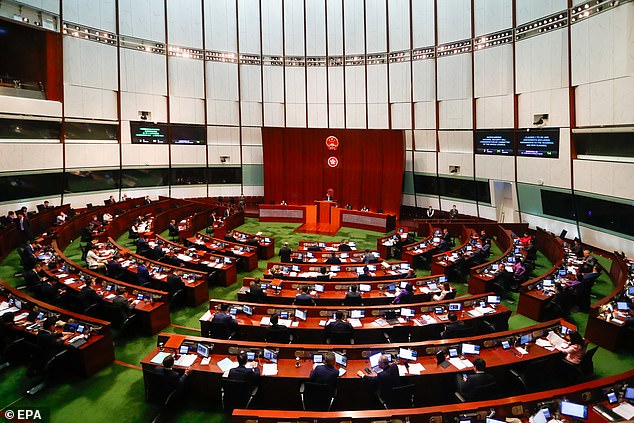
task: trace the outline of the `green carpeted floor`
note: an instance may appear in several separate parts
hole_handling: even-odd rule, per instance
[[[0,410],[21,407],[40,407],[50,410],[53,422],[74,422],[89,419],[94,422],[141,422],[151,420],[158,411],[158,407],[144,403],[144,389],[141,369],[129,366],[138,366],[140,361],[156,345],[156,336],[115,340],[116,362],[89,379],[74,379],[47,389],[34,397],[25,395],[25,391],[36,382],[27,377],[25,367],[4,369],[0,373]],[[285,241],[295,248],[300,240],[338,241],[344,239],[355,240],[359,249],[376,249],[376,238],[384,234],[374,232],[344,228],[332,237],[292,232],[298,225],[279,223],[259,223],[257,219],[247,219],[241,230],[253,233],[261,231],[267,236],[276,238],[276,253]],[[169,420],[177,422],[229,422],[229,418],[218,410],[218,404],[200,404],[188,400]],[[595,368],[597,376],[601,377],[626,371],[634,367],[634,354],[620,353],[616,354],[600,348],[595,357]],[[172,324],[183,327],[169,326],[163,331],[192,335],[198,335],[198,318],[209,308],[207,303],[195,308],[187,307],[171,313]],[[261,276],[267,261],[260,261],[258,268],[248,273],[240,273],[236,284],[226,287],[210,287],[210,298],[234,299],[244,276]],[[14,276],[19,266],[18,252],[12,252],[0,265],[0,278],[16,287],[23,284],[22,278]],[[604,272],[597,282],[593,291],[598,299],[610,292],[614,287]],[[519,328],[535,324],[532,320],[514,313],[510,320],[510,328]],[[65,255],[81,264],[79,243],[76,239],[66,250]],[[538,254],[535,273],[540,275],[552,266],[543,255]],[[574,313],[571,318],[584,332],[588,314]],[[457,283],[458,295],[466,294],[467,284]],[[125,234],[117,242],[124,246],[131,246]],[[491,257],[496,258],[502,254],[498,247],[494,245]],[[600,257],[601,264],[608,269],[610,262]],[[504,302],[515,312],[517,303]],[[430,272],[418,270],[417,275],[424,276]],[[279,256],[274,256],[271,261],[279,261]]]

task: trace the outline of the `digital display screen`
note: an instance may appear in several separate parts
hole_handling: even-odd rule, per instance
[[[347,359],[346,355],[335,352],[334,351],[335,358],[335,362],[339,365],[343,367],[346,367],[347,365]]]
[[[464,343],[463,345],[462,343],[462,353],[465,354],[471,354],[478,355],[480,352],[480,345]]]
[[[307,313],[306,311],[297,309],[296,311],[295,309],[295,317],[300,320],[305,321],[307,317]]]
[[[206,345],[199,343],[197,345],[197,354],[201,356],[202,357],[207,358],[209,355],[209,349]]]
[[[277,363],[277,359],[278,355],[277,352],[264,348],[263,351],[263,357],[273,363]]]
[[[351,310],[350,313],[350,318],[354,319],[358,319],[366,317],[365,316],[365,310]]]
[[[475,145],[475,150],[476,154],[493,155],[505,155],[510,156],[514,155],[514,133],[512,130],[484,131],[476,130],[474,135]]]
[[[588,410],[587,406],[580,404],[570,402],[566,401],[562,401],[560,410],[563,415],[574,417],[581,419],[587,419],[588,414]]]
[[[449,306],[449,310],[452,311],[460,311],[462,306],[462,304],[460,303],[450,303]]]
[[[517,152],[518,156],[538,157],[549,158],[559,158],[559,129],[554,129],[552,130],[541,130],[519,131],[517,133]]]
[[[187,145],[202,145],[206,144],[206,129],[204,125],[173,124],[171,126],[170,140],[172,144]]]
[[[161,124],[146,122],[130,122],[131,140],[132,144],[168,144],[168,137],[167,139],[168,128],[168,124]]]
[[[416,361],[417,357],[417,352],[413,350],[405,348],[399,348],[399,357],[404,360],[412,361]]]

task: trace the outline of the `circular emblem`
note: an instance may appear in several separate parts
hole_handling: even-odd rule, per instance
[[[333,168],[337,167],[339,162],[337,158],[337,157],[332,156],[328,158],[327,162],[330,167]]]
[[[328,136],[326,139],[325,143],[329,151],[330,150],[337,150],[337,149],[339,146],[339,140],[334,136]]]

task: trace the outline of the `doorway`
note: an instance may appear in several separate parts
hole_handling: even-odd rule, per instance
[[[519,222],[519,214],[517,211],[516,203],[517,204],[516,194],[513,183],[505,181],[493,181],[493,187],[494,197],[493,201],[496,209],[496,221],[502,223],[508,223]]]

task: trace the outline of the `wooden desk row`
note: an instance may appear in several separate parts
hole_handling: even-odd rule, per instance
[[[195,236],[190,237],[185,240],[186,245],[202,249],[225,256],[234,257],[238,260],[238,267],[244,271],[250,271],[255,270],[258,266],[258,255],[256,247],[226,241],[222,239],[206,236],[198,232]]]
[[[302,263],[295,264],[268,262],[266,271],[264,272],[263,277],[268,279],[279,278],[286,280],[295,280],[314,281],[322,278],[321,273],[322,268],[326,268],[326,274],[330,274],[330,280],[341,281],[347,281],[358,280],[359,275],[358,271],[368,266],[373,274],[372,280],[385,280],[398,279],[404,277],[410,265],[401,261],[391,262],[382,261],[369,265],[362,263],[344,263],[340,265],[333,265]]]
[[[334,345],[268,344],[259,342],[214,340],[202,337],[186,337],[182,335],[166,334],[159,335],[157,344],[162,344],[166,354],[176,352],[181,345],[187,345],[189,350],[195,353],[198,342],[211,347],[210,364],[201,365],[201,357],[195,357],[190,378],[191,396],[202,401],[217,401],[220,396],[220,379],[223,372],[218,365],[219,361],[228,358],[233,361],[240,350],[260,352],[265,348],[278,351],[278,361],[275,375],[261,377],[259,394],[253,407],[259,407],[280,410],[301,408],[298,392],[299,385],[307,379],[312,368],[312,355],[316,352],[334,350],[344,354],[348,357],[346,372],[338,381],[338,393],[333,409],[360,410],[373,408],[375,404],[374,385],[358,377],[357,372],[368,367],[367,359],[371,353],[381,352],[398,354],[400,348],[409,348],[418,352],[418,361],[424,368],[420,374],[403,376],[407,383],[414,383],[417,401],[422,404],[442,404],[447,402],[448,393],[454,392],[456,375],[468,370],[451,365],[445,369],[438,365],[435,358],[436,352],[465,343],[481,345],[480,357],[486,360],[488,371],[501,381],[509,369],[521,367],[534,360],[559,360],[562,354],[533,345],[527,354],[522,355],[500,347],[501,341],[506,340],[513,342],[521,335],[530,334],[535,338],[545,336],[549,330],[558,330],[562,322],[554,321],[519,330],[503,332],[482,336],[451,340],[431,341],[403,344],[393,344],[380,347],[373,345],[358,345],[338,346]],[[160,360],[159,350],[156,346],[141,362],[144,373],[151,372]],[[300,365],[296,367],[298,356]],[[262,359],[261,364],[267,361]]]
[[[381,237],[377,239],[377,250],[381,257],[388,258],[392,257],[391,251],[397,237],[401,239],[401,242],[406,243],[409,235],[409,228],[405,227],[399,227],[391,234]]]
[[[19,300],[21,308],[15,312],[15,321],[10,327],[15,333],[34,339],[40,327],[33,328],[34,323],[42,322],[46,317],[51,316],[59,320],[66,321],[73,319],[78,323],[84,325],[87,342],[77,348],[70,345],[66,341],[66,347],[70,349],[73,359],[71,360],[74,371],[84,376],[91,376],[114,361],[114,351],[110,323],[72,312],[41,302],[14,288],[0,280],[0,303],[7,302],[11,299]],[[36,305],[45,315],[45,318],[39,321],[35,318],[33,322],[26,321],[28,315]],[[13,308],[9,307],[5,312]]]
[[[563,399],[588,406],[588,419],[583,420],[588,423],[604,423],[609,421],[594,409],[593,405],[600,404],[610,409],[615,408],[618,404],[609,405],[605,399],[605,392],[622,390],[625,385],[631,386],[634,382],[634,369],[627,372],[564,388],[486,401],[405,409],[319,412],[252,409],[237,409],[232,412],[232,423],[276,423],[282,421],[307,421],[325,423],[340,423],[344,422],[367,423],[382,421],[419,423],[448,423],[460,420],[460,416],[472,416],[478,421],[483,421],[494,411],[493,420],[504,421],[508,418],[518,419],[522,422],[528,422],[530,417],[546,406],[553,415],[557,410],[559,402]]]
[[[465,329],[469,329],[476,333],[482,333],[485,320],[497,327],[508,328],[508,320],[512,312],[502,304],[491,305],[486,303],[489,294],[483,296],[437,302],[397,305],[390,307],[346,307],[345,312],[348,321],[354,326],[354,343],[386,343],[385,334],[393,330],[408,333],[412,340],[439,339],[442,332],[449,321],[448,313],[451,308],[460,308],[456,313],[459,321],[464,322]],[[294,343],[325,343],[324,327],[329,321],[334,320],[333,314],[339,310],[345,311],[340,307],[277,307],[273,305],[262,306],[248,303],[235,303],[211,300],[210,310],[200,318],[201,332],[204,336],[209,336],[214,310],[222,304],[232,304],[231,310],[239,327],[237,339],[255,341],[264,341],[269,318],[272,313],[277,312],[282,316],[280,323],[288,326],[295,338]],[[392,312],[397,320],[390,324],[384,317]],[[298,317],[298,311],[306,313],[304,320]],[[362,312],[364,317],[356,316]],[[408,312],[412,317],[407,317]]]

